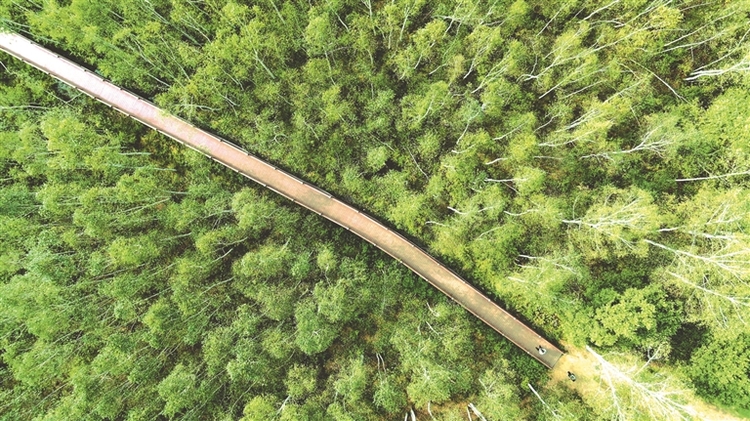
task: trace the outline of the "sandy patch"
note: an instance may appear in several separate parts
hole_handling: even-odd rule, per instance
[[[584,349],[577,348],[568,344],[563,345],[568,351],[558,362],[551,372],[551,377],[548,387],[554,387],[561,384],[574,391],[588,403],[601,402],[602,397],[610,394],[607,383],[603,379],[599,363],[593,355]],[[691,395],[686,411],[693,413],[695,420],[718,421],[739,421],[743,420],[732,415]],[[576,381],[571,381],[568,377],[568,372],[575,373]]]

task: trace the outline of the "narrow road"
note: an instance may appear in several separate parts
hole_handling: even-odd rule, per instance
[[[370,242],[402,263],[547,367],[554,367],[563,352],[494,303],[474,287],[408,240],[367,215],[340,201],[324,191],[269,164],[232,144],[158,108],[154,104],[116,86],[97,75],[19,35],[0,32],[0,49],[85,93],[95,99],[131,117],[188,147],[198,151],[260,184],[330,220]],[[544,348],[545,352],[539,353],[538,347]]]

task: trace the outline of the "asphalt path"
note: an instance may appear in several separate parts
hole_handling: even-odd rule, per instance
[[[0,33],[0,48],[10,54],[132,118],[232,169],[267,188],[353,232],[392,256],[547,367],[553,368],[564,353],[488,298],[466,281],[407,239],[366,214],[337,199],[330,194],[254,156],[236,145],[200,129],[145,100],[105,80],[96,74],[16,34]]]

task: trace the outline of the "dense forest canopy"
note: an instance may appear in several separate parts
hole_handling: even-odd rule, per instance
[[[162,419],[325,420],[398,419],[413,409],[418,419],[531,419],[678,419],[692,393],[732,411],[750,410],[750,1],[606,0],[602,1],[250,0],[0,0],[1,27],[30,37],[201,126],[231,140],[379,217],[420,243],[544,335],[572,349],[588,348],[602,375],[601,390],[584,393],[550,379],[544,368],[386,255],[356,237],[2,53],[0,59],[0,420],[149,420]]]

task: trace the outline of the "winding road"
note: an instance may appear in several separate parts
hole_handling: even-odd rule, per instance
[[[547,367],[552,369],[564,353],[558,348],[500,307],[455,273],[405,238],[369,216],[316,187],[250,154],[238,146],[200,129],[145,100],[105,80],[99,76],[17,34],[0,32],[0,49],[81,91],[99,101],[226,166],[235,171],[351,231],[392,256]],[[538,352],[540,346],[545,352]]]

